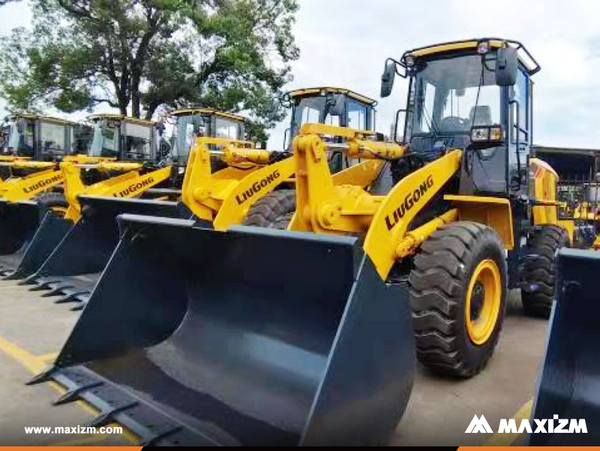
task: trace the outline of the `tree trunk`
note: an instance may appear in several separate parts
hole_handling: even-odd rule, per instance
[[[157,100],[154,100],[147,105],[147,111],[146,109],[145,119],[148,120],[152,120],[152,117],[157,108],[163,103]]]
[[[132,117],[136,118],[140,118],[141,112],[140,104],[141,102],[140,95],[137,89],[133,88],[132,97]]]

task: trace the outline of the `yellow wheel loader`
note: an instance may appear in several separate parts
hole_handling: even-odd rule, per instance
[[[63,238],[51,248],[48,254],[33,253],[11,277],[26,279],[21,283],[33,285],[32,289],[44,291],[44,296],[61,296],[56,303],[73,302],[75,310],[81,309],[102,270],[106,264],[119,238],[119,232],[116,217],[122,213],[149,214],[168,217],[189,217],[190,213],[177,202],[161,200],[166,193],[169,198],[180,193],[176,188],[177,180],[181,176],[187,155],[184,140],[191,124],[191,133],[243,133],[243,118],[211,110],[181,110],[174,115],[179,125],[175,127],[175,137],[172,148],[167,154],[158,145],[158,127],[152,122],[116,116],[98,116],[92,117],[96,124],[92,149],[93,154],[105,156],[123,156],[117,161],[91,165],[65,164],[61,167],[66,176],[65,194],[69,205],[64,223],[57,227],[54,220],[38,232],[40,242],[46,242],[44,234],[62,234]],[[89,178],[88,172],[106,174],[94,184],[85,185],[84,181]],[[233,141],[222,138],[200,138],[211,141],[210,146],[222,145]],[[144,198],[132,198],[149,195]],[[136,158],[143,158],[137,163]],[[154,189],[155,185],[163,188]]]
[[[223,231],[207,229],[193,220],[120,215],[121,238],[72,333],[51,368],[30,382],[54,380],[69,390],[59,402],[83,399],[102,411],[95,424],[117,421],[131,428],[148,444],[382,444],[388,439],[405,410],[411,390],[416,359],[437,372],[456,377],[470,377],[484,369],[500,337],[508,288],[523,288],[523,303],[529,313],[543,316],[550,308],[556,250],[568,242],[568,233],[557,218],[556,173],[544,160],[530,158],[532,97],[530,78],[540,67],[520,43],[501,39],[480,39],[437,45],[406,52],[399,61],[389,60],[383,77],[382,95],[390,95],[395,73],[410,79],[403,143],[392,144],[368,140],[361,131],[322,124],[305,124],[292,144],[296,181],[296,209],[286,230],[238,226]],[[381,163],[380,171],[365,171],[361,182],[335,183],[326,154],[334,148],[350,158]],[[191,184],[183,191],[199,189]],[[110,336],[100,333],[110,327]]]
[[[72,135],[68,142],[87,151],[88,155],[65,155],[58,161],[41,161],[17,160],[9,163],[13,172],[24,168],[49,167],[43,170],[20,177],[12,177],[0,184],[0,193],[6,203],[4,215],[0,217],[0,229],[9,231],[3,237],[4,248],[0,250],[0,259],[3,275],[13,279],[29,276],[39,268],[81,215],[81,208],[77,196],[84,193],[126,197],[137,196],[170,178],[172,174],[171,167],[162,167],[156,160],[157,135],[155,124],[151,122],[111,115],[91,116],[92,133],[87,133],[87,129],[70,124],[70,129],[63,130],[66,136]],[[63,192],[47,190],[62,184]],[[28,196],[33,198],[31,202],[22,202]],[[44,122],[40,134],[44,138]],[[82,135],[87,137],[86,142],[81,142]],[[85,252],[93,252],[89,247]]]
[[[86,154],[86,148],[81,145],[81,141],[88,133],[88,127],[61,119],[28,115],[19,115],[11,118],[4,128],[2,154],[0,158],[0,170],[2,177],[0,185],[0,271],[4,274],[11,272],[19,263],[47,212],[51,212],[58,217],[63,217],[68,205],[60,190],[63,180],[63,174],[59,167],[59,162],[86,163],[94,163],[105,159]],[[55,246],[58,237],[53,237]],[[46,253],[50,249],[46,249],[41,253]]]
[[[85,152],[79,152],[79,139],[86,131],[80,124],[56,118],[27,115],[19,115],[6,118],[5,132],[0,163],[0,171],[2,179],[0,183],[0,198],[10,202],[16,202],[42,196],[41,203],[45,196],[62,183],[62,174],[58,166],[58,161],[67,160],[83,162],[98,161],[98,158],[88,157]],[[61,203],[53,202],[51,206],[59,209],[67,206],[63,199]]]
[[[210,108],[177,110],[169,116],[175,119],[173,136],[168,160],[176,166],[175,177],[177,181],[191,144],[196,138],[196,145],[189,155],[188,169],[185,173],[183,202],[190,210],[177,203],[142,199],[122,199],[100,191],[83,192],[79,190],[71,197],[69,213],[77,201],[87,212],[39,269],[23,283],[34,283],[34,289],[46,290],[47,296],[62,295],[58,302],[76,302],[74,309],[81,309],[118,241],[119,235],[116,216],[124,213],[147,214],[170,217],[189,217],[192,213],[208,227],[223,229],[233,224],[247,223],[255,225],[258,220],[264,219],[260,199],[276,189],[276,196],[286,196],[288,210],[293,211],[295,203],[293,199],[293,161],[285,159],[291,154],[254,148],[250,142],[240,141],[244,134],[244,118]],[[371,130],[374,126],[376,101],[345,89],[335,88],[316,88],[289,92],[283,100],[289,102],[292,113],[291,130],[296,130],[301,121],[312,117],[324,123],[353,124],[366,129],[363,133],[371,139],[376,136]],[[334,149],[327,157],[333,171],[346,167],[345,171],[336,174],[336,180],[360,179],[362,169],[347,168],[354,163]],[[334,137],[331,145],[342,142]],[[21,271],[19,277],[28,275]]]

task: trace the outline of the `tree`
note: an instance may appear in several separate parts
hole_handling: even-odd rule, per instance
[[[51,106],[65,112],[89,110],[104,102],[116,108],[122,113],[150,119],[158,108],[183,106],[191,104],[245,113],[254,121],[253,128],[258,135],[283,117],[283,113],[278,101],[282,88],[291,78],[289,63],[299,57],[299,51],[294,42],[292,27],[298,6],[297,0],[33,0],[34,19],[30,29],[13,29],[11,36],[0,45],[0,90],[12,110],[41,110]]]

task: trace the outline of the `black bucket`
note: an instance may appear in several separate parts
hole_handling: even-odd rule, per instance
[[[191,221],[125,215],[120,219],[125,233],[53,368],[33,381],[55,380],[70,390],[63,400],[85,399],[102,411],[94,425],[117,421],[139,434],[144,444],[339,445],[384,444],[393,432],[406,407],[413,382],[415,363],[413,329],[406,286],[384,284],[355,238],[238,227],[224,233],[198,227]]]
[[[557,298],[552,315],[544,365],[533,410],[533,418],[540,420],[545,419],[553,421],[553,429],[557,428],[560,420],[568,420],[566,429],[570,430],[573,421],[585,420],[587,427],[587,433],[535,433],[530,435],[530,444],[538,446],[550,445],[563,446],[590,446],[600,444],[600,431],[597,426],[600,422],[600,361],[598,353],[598,343],[600,343],[600,293],[597,282],[600,271],[600,252],[571,249],[562,249],[558,257],[558,265]]]
[[[25,277],[35,272],[47,258],[69,228],[71,223],[50,213],[46,206],[32,201],[24,201],[11,203],[0,199],[0,274],[11,279]]]
[[[55,302],[76,302],[79,308],[85,303],[114,250],[119,240],[119,228],[117,222],[117,216],[124,213],[170,217],[174,218],[189,217],[190,213],[185,206],[176,202],[94,196],[78,196],[83,210],[78,222],[73,225],[46,260],[39,268],[37,272],[25,280],[25,284],[34,284],[33,290],[46,290],[45,296],[61,295],[63,297]]]

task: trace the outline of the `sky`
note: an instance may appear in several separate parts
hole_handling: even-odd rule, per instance
[[[301,58],[292,64],[294,79],[288,89],[318,86],[335,86],[348,88],[378,100],[377,129],[388,135],[397,109],[403,108],[406,100],[406,82],[398,78],[392,96],[379,100],[380,77],[386,57],[399,57],[405,50],[447,41],[485,37],[498,37],[520,40],[541,64],[542,71],[534,76],[534,143],[552,146],[600,148],[600,2],[592,0],[502,0],[430,0],[417,2],[404,0],[299,0],[301,6],[295,27],[296,40],[301,52]],[[0,34],[7,34],[13,27],[26,25],[31,16],[24,3],[3,6]],[[269,149],[281,149],[287,122],[283,122],[270,133]]]

